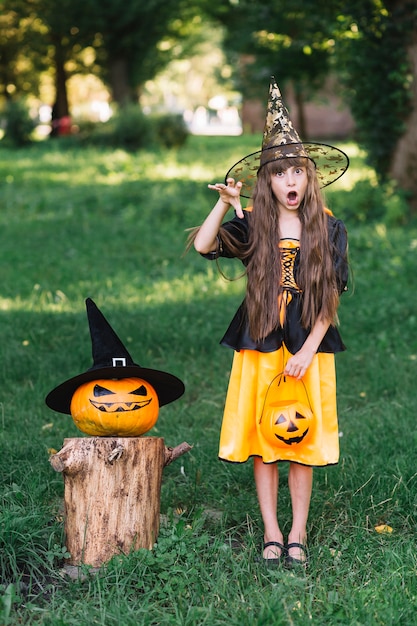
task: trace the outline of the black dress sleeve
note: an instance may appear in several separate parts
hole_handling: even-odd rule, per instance
[[[244,210],[244,218],[239,218],[236,216],[231,220],[222,224],[217,237],[217,250],[204,254],[200,255],[209,260],[214,260],[220,257],[230,258],[234,258],[235,254],[228,248],[222,237],[222,231],[226,231],[232,235],[237,241],[243,244],[246,244],[248,240],[248,225],[247,212]]]

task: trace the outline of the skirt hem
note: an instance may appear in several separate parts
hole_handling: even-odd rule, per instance
[[[300,461],[293,460],[287,459],[278,459],[270,461],[264,461],[264,464],[285,463],[293,463],[304,466],[308,467],[319,468],[324,467],[335,466],[339,464],[339,460],[333,462],[329,462],[320,464],[316,464],[304,463]],[[238,465],[244,464],[253,458],[263,458],[259,455],[254,454],[249,456],[246,460],[238,461],[232,460],[218,456],[218,460],[227,463]]]

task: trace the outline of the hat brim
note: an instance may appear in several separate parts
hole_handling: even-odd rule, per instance
[[[158,396],[159,405],[162,406],[175,400],[182,396],[185,390],[183,382],[176,377],[168,373],[162,371],[140,367],[134,364],[124,367],[105,367],[93,368],[60,384],[47,395],[45,401],[48,406],[55,411],[71,415],[70,408],[72,397],[77,388],[86,382],[102,379],[107,380],[114,379],[133,378],[140,378],[151,384]]]
[[[284,159],[301,157],[308,158],[315,164],[319,184],[321,188],[328,186],[340,178],[347,171],[349,164],[349,157],[341,150],[333,146],[321,143],[308,142],[290,143],[262,149],[246,156],[233,165],[226,174],[225,179],[232,178],[242,183],[241,197],[251,198],[255,187],[258,173],[261,167],[270,162]]]

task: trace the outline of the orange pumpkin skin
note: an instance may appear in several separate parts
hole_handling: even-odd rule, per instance
[[[315,420],[304,382],[293,377],[281,373],[276,375],[269,385],[265,398],[263,410],[259,424],[261,435],[274,447],[300,446],[300,450],[304,443],[310,438],[315,425]]]
[[[261,424],[261,430],[265,438],[274,446],[283,447],[300,444],[309,438],[314,421],[313,414],[310,408],[295,399],[291,401],[273,402],[266,405]]]
[[[156,391],[147,381],[137,378],[126,378],[124,379],[100,379],[84,383],[73,394],[70,409],[72,418],[78,429],[89,435],[96,436],[118,436],[122,437],[139,436],[145,433],[152,428],[158,419],[159,403]]]

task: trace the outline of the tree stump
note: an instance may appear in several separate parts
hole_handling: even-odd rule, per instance
[[[63,472],[64,482],[65,529],[67,550],[71,555],[67,562],[71,566],[85,564],[98,567],[117,554],[125,554],[140,548],[152,549],[159,532],[160,504],[160,495],[163,467],[192,448],[185,442],[174,448],[165,447],[163,438],[154,437],[95,437],[65,439],[63,448],[49,459],[55,471]]]

